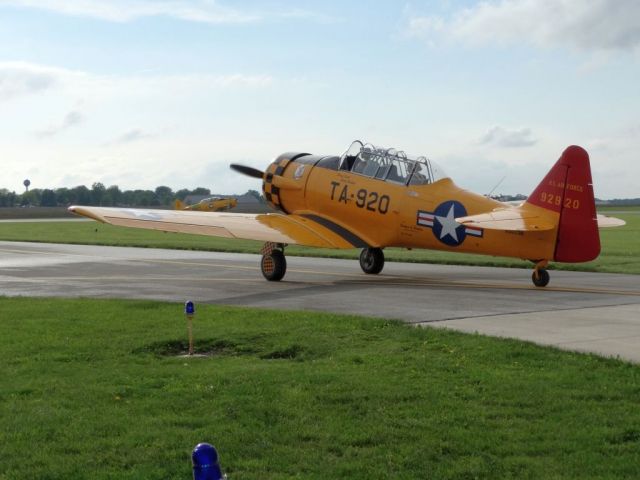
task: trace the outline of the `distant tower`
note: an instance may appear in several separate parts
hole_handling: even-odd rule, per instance
[[[27,193],[29,188],[29,187],[31,183],[29,179],[25,179],[23,183],[23,185],[25,186]]]

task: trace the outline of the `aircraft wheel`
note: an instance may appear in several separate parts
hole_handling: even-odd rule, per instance
[[[536,276],[536,271],[533,272],[532,276],[532,280],[535,286],[539,287],[543,287],[547,286],[550,280],[550,276],[547,270],[543,269],[539,269]]]
[[[262,256],[261,263],[261,270],[264,277],[269,281],[279,281],[284,277],[286,270],[286,260],[282,251],[278,250],[273,250],[273,251]]]
[[[384,266],[384,255],[382,249],[378,248],[366,248],[361,251],[360,258],[360,265],[364,273],[371,274],[377,274],[381,272]]]

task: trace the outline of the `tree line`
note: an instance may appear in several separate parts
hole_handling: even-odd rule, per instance
[[[68,206],[73,204],[97,206],[116,206],[149,207],[171,206],[176,199],[183,201],[189,195],[211,195],[210,189],[201,187],[192,190],[184,188],[174,192],[169,186],[159,186],[152,190],[122,190],[116,185],[106,187],[102,183],[96,182],[89,188],[83,185],[71,188],[43,189],[31,189],[21,194],[5,189],[0,189],[0,207],[39,206],[47,207]],[[261,197],[257,191],[248,191],[252,194]]]

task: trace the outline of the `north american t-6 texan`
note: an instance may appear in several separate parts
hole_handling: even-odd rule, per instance
[[[550,261],[571,263],[591,261],[600,254],[599,227],[624,225],[622,220],[596,214],[589,155],[579,146],[569,146],[527,200],[519,205],[511,205],[460,188],[432,161],[424,157],[410,157],[400,150],[380,148],[355,140],[342,156],[324,156],[295,152],[283,153],[263,172],[251,167],[232,164],[233,170],[262,180],[264,199],[280,213],[248,214],[71,206],[70,212],[114,225],[155,230],[264,241],[260,266],[264,277],[271,281],[281,280],[286,272],[285,247],[290,244],[339,249],[361,249],[360,266],[366,274],[380,274],[384,265],[384,247],[432,249],[526,259],[533,263],[532,282],[540,288],[549,283],[548,265]]]

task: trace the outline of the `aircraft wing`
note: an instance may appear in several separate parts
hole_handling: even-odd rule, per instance
[[[220,237],[248,239],[277,243],[298,244],[308,246],[345,249],[366,246],[361,239],[344,228],[326,219],[313,215],[243,214],[174,210],[152,210],[80,206],[71,206],[68,210],[72,213],[90,218],[100,222],[114,225],[180,233],[196,234]]]
[[[516,231],[545,231],[554,229],[557,226],[555,220],[539,208],[531,208],[515,207],[511,208],[498,209],[491,212],[463,217],[456,218],[457,222],[466,226],[491,230]]]

